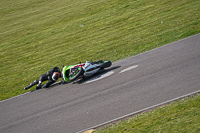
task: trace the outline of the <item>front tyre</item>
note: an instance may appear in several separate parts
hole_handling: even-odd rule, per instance
[[[69,80],[72,81],[76,80],[78,78],[83,75],[84,71],[82,67],[74,67],[76,68],[71,68],[71,71],[69,73]]]

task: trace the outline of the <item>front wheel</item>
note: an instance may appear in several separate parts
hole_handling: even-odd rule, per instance
[[[69,73],[69,80],[72,81],[76,80],[78,78],[83,75],[84,71],[82,67],[74,67],[76,68],[71,68],[70,72]]]

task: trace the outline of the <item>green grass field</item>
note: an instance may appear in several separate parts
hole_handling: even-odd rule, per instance
[[[158,108],[152,111],[138,115],[133,118],[123,121],[120,122],[114,125],[109,126],[99,130],[95,131],[95,133],[199,133],[200,131],[200,101],[200,93],[198,96],[186,98],[176,102],[163,107]]]
[[[0,92],[0,100],[4,100],[17,95],[27,92],[23,88],[34,80],[39,78],[39,76],[55,66],[61,67],[63,63],[64,65],[75,64],[80,61],[91,60],[110,60],[114,62],[161,46],[187,37],[195,34],[200,33],[200,0],[113,0],[22,0],[0,0]],[[142,114],[121,123],[108,127],[96,132],[131,132],[200,132],[199,109],[200,95],[196,97],[187,99],[174,103],[151,112]]]
[[[26,92],[23,88],[34,80],[39,78],[39,76],[55,66],[61,67],[63,63],[66,65],[78,63],[80,61],[91,60],[110,60],[113,62],[129,57],[184,38],[195,34],[200,33],[200,0],[194,0],[133,0],[78,0],[74,1],[70,0],[0,0],[0,54],[1,58],[0,63],[0,101]]]

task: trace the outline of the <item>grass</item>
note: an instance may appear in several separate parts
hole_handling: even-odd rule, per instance
[[[39,76],[55,66],[61,67],[62,64],[74,64],[80,61],[91,60],[110,60],[113,62],[141,53],[181,39],[195,34],[200,33],[200,0],[184,0],[180,1],[176,0],[101,0],[96,1],[92,0],[36,0],[32,1],[28,0],[0,0],[0,59],[0,101],[26,92],[23,88],[34,80],[39,78]]]
[[[148,133],[161,133],[159,132],[166,133],[176,133],[174,132],[181,133],[199,133],[200,131],[200,101],[200,93],[198,96],[186,98],[176,102],[170,104],[166,106],[161,107],[149,112],[141,114],[127,120],[119,122],[119,123],[94,131],[94,133],[137,133],[141,132]]]

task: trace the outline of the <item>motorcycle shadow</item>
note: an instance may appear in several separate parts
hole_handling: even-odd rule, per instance
[[[113,70],[120,68],[122,66],[114,66],[116,67],[112,67],[105,69],[100,70],[99,72],[95,74],[90,77],[82,78],[83,79],[78,79],[78,80],[73,82],[73,84],[81,84],[85,83],[85,82],[93,79],[97,79],[101,77],[103,75]]]

